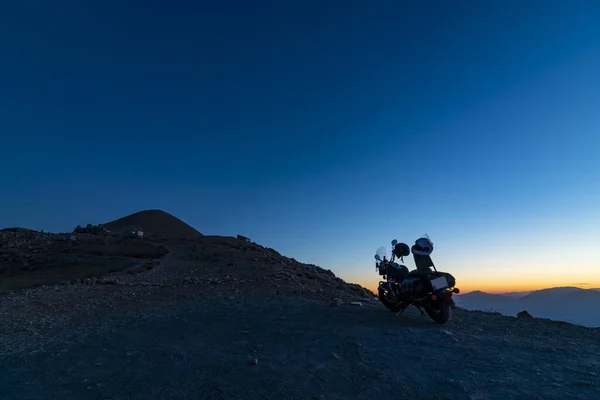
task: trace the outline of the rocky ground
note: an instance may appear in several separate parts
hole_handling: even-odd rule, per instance
[[[283,257],[274,250],[230,238],[204,236],[193,240],[158,240],[137,242],[168,250],[164,256],[151,252],[152,257],[112,256],[113,249],[96,256],[110,264],[111,257],[132,261],[123,270],[0,294],[0,369],[0,399],[167,399],[372,399],[591,399],[600,398],[600,330],[529,318],[521,319],[455,309],[452,321],[441,326],[411,310],[397,316],[372,299],[374,295],[357,285],[348,285],[327,270]],[[40,245],[19,244],[26,252],[48,254],[55,242],[40,239]],[[65,254],[90,256],[85,243],[61,245]]]
[[[76,235],[77,240],[60,240],[67,235],[43,233],[33,231],[5,232],[0,231],[0,294],[26,288],[54,284],[67,281],[75,281],[87,278],[103,276],[109,273],[123,270],[139,263],[157,259],[169,252],[164,245],[148,241],[130,240],[119,240],[114,237],[80,234]]]
[[[452,324],[437,325],[413,312],[397,316],[373,301],[361,306],[344,305],[332,307],[322,302],[296,299],[206,300],[191,303],[183,302],[175,307],[142,307],[135,310],[111,310],[81,324],[68,323],[69,329],[51,329],[53,316],[25,327],[28,343],[26,347],[2,356],[0,363],[3,373],[0,377],[0,399],[12,399],[287,399],[596,399],[600,394],[600,363],[596,356],[600,348],[598,330],[456,310]],[[15,339],[4,331],[0,336],[3,346]]]
[[[274,250],[228,237],[204,237],[193,240],[171,240],[167,239],[115,241],[100,237],[78,237],[78,241],[56,241],[54,236],[49,234],[0,232],[5,244],[13,243],[0,248],[0,288],[5,290],[0,303],[0,314],[3,322],[0,326],[0,334],[15,339],[2,345],[5,354],[22,350],[31,344],[30,334],[35,334],[38,325],[52,331],[69,330],[74,326],[92,325],[105,313],[115,311],[134,312],[142,307],[157,309],[210,299],[273,299],[300,298],[330,302],[334,299],[339,302],[373,298],[373,293],[357,285],[347,284],[331,272],[313,265],[307,265],[282,256]]]

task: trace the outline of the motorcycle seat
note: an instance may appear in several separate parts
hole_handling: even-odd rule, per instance
[[[410,271],[408,275],[408,277],[420,277],[421,275],[419,271],[420,270],[415,269],[415,270]]]

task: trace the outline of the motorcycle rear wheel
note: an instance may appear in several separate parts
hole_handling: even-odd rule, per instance
[[[379,299],[383,305],[391,311],[394,312],[400,312],[401,308],[399,304],[391,302],[386,298],[386,290],[382,288],[378,288],[378,295]]]
[[[438,308],[433,308],[429,306],[426,306],[425,309],[430,318],[437,323],[442,324],[448,322],[451,318],[451,308],[450,304],[443,304]]]

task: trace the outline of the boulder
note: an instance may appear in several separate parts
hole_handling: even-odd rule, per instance
[[[342,305],[342,300],[339,298],[333,298],[331,301],[330,305],[334,307],[338,307],[338,306]]]

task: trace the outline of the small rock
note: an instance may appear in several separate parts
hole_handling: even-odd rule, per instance
[[[350,304],[358,306],[363,306],[362,302],[356,301],[351,302]]]
[[[330,304],[332,306],[336,307],[341,305],[342,304],[342,300],[339,298],[333,298]]]
[[[258,365],[259,363],[258,359],[256,358],[255,357],[252,361],[252,365]]]

